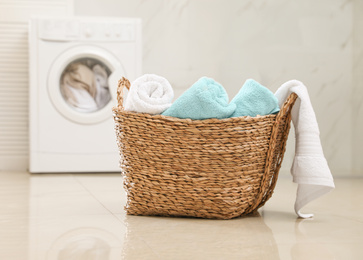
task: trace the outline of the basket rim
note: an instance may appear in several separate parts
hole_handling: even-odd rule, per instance
[[[208,124],[223,123],[240,121],[249,122],[255,122],[262,121],[266,119],[273,119],[277,117],[281,110],[278,113],[265,115],[261,116],[262,115],[257,115],[256,117],[246,116],[239,117],[223,118],[224,119],[212,118],[199,120],[195,120],[187,118],[186,119],[168,116],[163,115],[159,114],[155,114],[142,113],[130,111],[126,111],[122,108],[118,107],[113,107],[113,112],[117,113],[121,113],[125,115],[130,115],[146,117],[150,119],[152,119],[173,122],[177,122],[189,124]]]

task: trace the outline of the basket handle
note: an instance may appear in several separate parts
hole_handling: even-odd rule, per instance
[[[118,108],[121,109],[123,109],[123,92],[125,86],[129,91],[131,85],[129,80],[124,77],[123,77],[118,81],[117,96]]]

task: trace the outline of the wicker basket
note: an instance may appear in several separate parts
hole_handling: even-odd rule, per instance
[[[117,140],[120,153],[120,165],[124,181],[124,187],[127,193],[127,204],[125,208],[128,214],[140,215],[180,216],[225,219],[229,219],[245,215],[257,211],[272,195],[284,154],[291,120],[291,109],[298,95],[291,94],[277,115],[271,115],[252,117],[241,117],[221,119],[193,120],[125,111],[123,107],[123,87],[130,88],[130,82],[123,77],[119,82],[118,89],[118,107],[113,108]]]

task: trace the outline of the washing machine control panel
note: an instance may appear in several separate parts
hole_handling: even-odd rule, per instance
[[[112,40],[119,41],[135,41],[136,23],[133,21],[129,21],[125,20],[125,22],[113,21],[106,21],[102,23],[98,22],[73,20],[58,20],[51,19],[47,20],[39,20],[39,38],[43,40],[52,41],[81,41],[79,40],[108,41]]]

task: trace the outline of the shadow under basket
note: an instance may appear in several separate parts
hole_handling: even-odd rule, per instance
[[[123,107],[123,87],[130,88],[130,82],[123,77],[119,82],[118,89],[118,107],[113,108],[117,141],[120,153],[120,166],[124,181],[124,187],[127,193],[127,204],[125,208],[129,215],[150,215],[229,219],[246,215],[256,211],[272,196],[284,154],[291,121],[291,110],[297,97],[294,93],[289,96],[278,114],[253,117],[240,117],[220,119],[193,120],[125,111]]]

